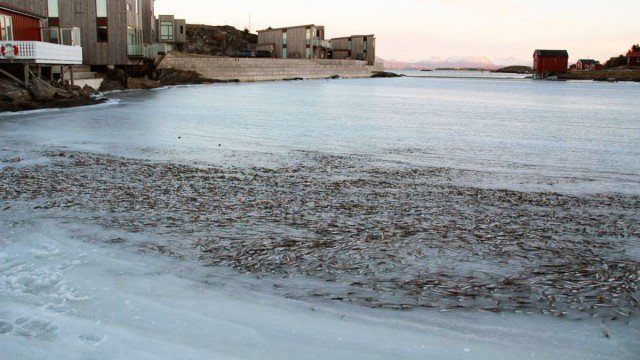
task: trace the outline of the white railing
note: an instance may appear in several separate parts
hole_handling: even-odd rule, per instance
[[[70,46],[34,41],[0,41],[0,50],[0,61],[6,62],[9,61],[16,61],[21,62],[26,61],[41,64],[57,64],[61,65],[65,64],[74,65],[82,64],[83,60],[82,51],[82,47],[78,46]]]

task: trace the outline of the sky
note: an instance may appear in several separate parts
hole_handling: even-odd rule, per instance
[[[385,1],[381,0],[357,1],[331,0],[315,1],[305,0],[283,1],[245,0],[223,1],[197,0],[156,0],[156,14],[174,14],[190,23],[217,25],[231,25],[241,29],[248,27],[253,31],[271,27],[307,24],[325,25],[327,38],[358,34],[376,33],[377,56],[388,60],[417,61],[437,57],[446,58],[452,56],[486,56],[492,59],[514,58],[528,61],[536,48],[568,50],[572,60],[591,58],[604,61],[629,49],[632,44],[640,42],[640,0],[618,0],[614,2],[595,0],[407,0]]]

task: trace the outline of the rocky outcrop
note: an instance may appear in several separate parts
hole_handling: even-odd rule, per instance
[[[391,72],[379,71],[381,72],[374,72],[371,78],[393,78],[402,77],[405,75],[398,74]]]
[[[47,108],[63,108],[95,104],[105,101],[102,99],[97,99],[91,96],[96,91],[89,87],[82,88],[75,86],[70,86],[60,87],[39,78],[34,77],[30,79],[29,86],[25,89],[24,84],[18,83],[12,80],[4,79],[0,79],[0,112],[33,110]]]
[[[29,93],[37,100],[41,100],[42,101],[55,99],[59,91],[62,93],[62,89],[58,89],[43,80],[37,78],[31,80],[28,89]]]
[[[499,73],[521,74],[533,74],[533,70],[531,67],[527,66],[508,66],[496,70],[492,72]]]
[[[99,89],[97,89],[101,92],[124,90],[126,89],[125,85],[126,81],[125,72],[119,69],[110,70],[105,73],[103,81]]]
[[[216,82],[216,81],[206,78],[194,71],[182,70],[171,68],[168,68],[159,70],[158,79],[162,86],[167,86],[189,84],[203,84]]]
[[[254,48],[258,41],[258,36],[247,31],[239,30],[231,26],[222,26],[194,25],[190,24],[187,28],[187,45],[185,49],[187,53],[217,56],[234,56],[237,51]]]
[[[102,92],[111,91],[140,89],[145,90],[157,88],[165,86],[204,84],[218,82],[204,77],[194,71],[179,70],[172,68],[164,68],[158,70],[152,80],[148,76],[138,77],[125,77],[124,71],[118,69],[110,71],[106,74],[103,82],[99,90]]]

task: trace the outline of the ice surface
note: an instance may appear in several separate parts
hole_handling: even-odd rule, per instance
[[[77,226],[57,221],[31,219],[27,225],[9,226],[17,213],[5,212],[1,227],[10,230],[0,237],[4,273],[19,274],[42,283],[37,294],[13,291],[7,286],[0,287],[0,346],[3,358],[56,359],[123,359],[191,359],[214,358],[245,359],[355,358],[370,359],[449,359],[453,358],[502,359],[524,358],[545,359],[633,358],[639,348],[637,329],[620,322],[606,323],[595,321],[568,322],[549,317],[481,314],[477,313],[399,312],[365,309],[355,306],[310,303],[283,299],[233,285],[233,278],[216,278],[209,268],[191,267],[161,256],[133,252],[111,245],[80,241],[73,234],[78,232]],[[113,233],[103,233],[99,228],[83,226],[81,232],[94,238],[112,237]],[[45,259],[32,251],[43,241],[56,250]],[[68,311],[59,312],[43,306],[43,299],[68,306]],[[218,282],[227,286],[206,285]]]
[[[201,86],[109,94],[112,103],[84,108],[5,115],[0,118],[0,170],[23,167],[33,169],[50,163],[51,152],[87,151],[181,165],[240,167],[293,167],[309,160],[309,153],[353,156],[363,160],[354,166],[354,174],[361,168],[441,167],[466,170],[464,178],[452,176],[449,182],[467,186],[580,193],[622,192],[636,197],[640,192],[640,132],[637,84],[602,84],[534,82],[518,80],[370,79],[361,80]],[[273,284],[259,276],[241,275],[227,268],[203,267],[189,251],[169,252],[176,243],[169,228],[164,236],[125,228],[100,227],[96,213],[75,210],[45,209],[44,196],[29,202],[0,200],[0,359],[206,359],[299,359],[303,358],[420,359],[636,359],[640,351],[640,326],[636,317],[612,322],[593,319],[577,321],[537,315],[493,314],[465,311],[392,311],[331,302],[285,299],[264,287]],[[627,240],[628,255],[637,257],[637,236]],[[301,276],[281,279],[278,284],[312,283]],[[468,264],[464,271],[487,270],[486,264]],[[317,164],[328,177],[333,173],[331,163]],[[518,272],[507,265],[493,272]],[[190,192],[185,186],[174,193]],[[257,223],[254,232],[263,231]]]
[[[381,164],[437,166],[475,170],[477,176],[460,182],[484,187],[569,192],[640,192],[640,162],[640,129],[637,99],[640,95],[639,85],[632,83],[536,82],[528,80],[405,79],[365,79],[345,81],[315,81],[201,86],[110,94],[118,103],[58,111],[6,116],[0,121],[1,147],[47,149],[53,146],[148,159],[235,166],[279,166],[298,162],[298,152],[313,151],[335,154],[365,154]]]

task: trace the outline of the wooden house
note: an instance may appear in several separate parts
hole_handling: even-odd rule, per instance
[[[94,66],[132,65],[136,66],[146,61],[153,61],[161,54],[166,53],[168,47],[163,44],[156,44],[156,22],[153,14],[154,0],[0,0],[38,14],[42,14],[46,17],[42,32],[42,39],[47,42],[61,44],[69,40],[68,29],[79,28],[81,33],[81,39],[83,51],[84,64]]]
[[[331,39],[332,59],[349,59],[367,61],[368,65],[373,65],[375,62],[375,35],[352,35],[352,36],[336,38]]]
[[[631,68],[640,68],[640,51],[629,51],[627,54],[627,65]]]
[[[602,65],[598,61],[591,59],[580,59],[576,64],[576,70],[583,71],[587,71],[600,70],[602,69]]]
[[[0,40],[5,41],[42,41],[41,29],[45,16],[37,13],[31,12],[10,4],[0,2]]]
[[[541,77],[545,77],[567,72],[569,55],[566,50],[535,50],[533,57],[533,69],[537,76]]]
[[[73,42],[79,38],[79,29],[70,29],[65,34],[69,39],[70,44],[54,44],[43,41],[42,27],[47,17],[43,15],[6,2],[0,2],[0,74],[18,82],[24,82],[26,88],[29,84],[32,72],[36,72],[40,76],[45,68],[50,75],[52,67],[57,65],[61,67],[82,64],[82,49],[79,44]],[[17,78],[22,75],[22,79]]]
[[[326,59],[331,48],[330,43],[325,40],[325,30],[324,26],[318,26],[313,24],[305,25],[277,28],[270,28],[258,31],[258,44],[256,48],[259,51],[271,51],[272,57],[286,59]]]

